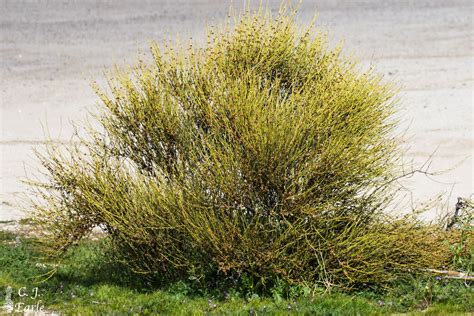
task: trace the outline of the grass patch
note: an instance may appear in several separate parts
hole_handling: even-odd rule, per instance
[[[8,287],[12,288],[11,298],[14,304],[23,303],[22,307],[44,305],[46,310],[58,311],[67,314],[100,314],[114,312],[120,314],[223,314],[236,315],[288,314],[347,315],[373,315],[409,312],[415,314],[441,315],[474,312],[474,298],[472,289],[459,280],[438,279],[426,276],[394,284],[385,291],[368,289],[348,295],[335,290],[331,293],[324,293],[322,288],[309,288],[305,291],[295,287],[286,287],[281,284],[273,287],[268,295],[258,295],[242,284],[237,284],[232,287],[221,285],[214,288],[201,288],[192,282],[178,282],[156,289],[156,285],[130,272],[122,266],[107,259],[109,243],[105,240],[84,240],[78,246],[69,250],[62,262],[51,262],[44,264],[40,259],[33,240],[21,237],[9,232],[0,232],[0,290],[3,306],[3,299]],[[51,269],[56,269],[56,273],[48,279],[40,282]]]

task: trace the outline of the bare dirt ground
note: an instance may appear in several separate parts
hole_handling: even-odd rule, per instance
[[[86,0],[77,1],[39,0],[0,0],[0,81],[1,129],[0,220],[18,219],[25,215],[17,205],[20,194],[25,191],[25,187],[18,179],[35,170],[32,148],[42,146],[46,130],[53,139],[66,142],[74,132],[68,122],[82,120],[98,102],[89,85],[92,80],[103,81],[103,71],[117,64],[121,65],[130,64],[137,60],[139,51],[145,52],[150,40],[173,39],[178,32],[183,40],[190,37],[202,43],[205,24],[222,20],[227,14],[230,1],[210,0],[140,1],[110,0],[106,1]],[[345,39],[346,52],[356,54],[365,65],[372,64],[389,80],[393,80],[401,85],[400,99],[402,123],[400,129],[408,136],[405,162],[418,166],[427,160],[433,153],[431,171],[438,171],[457,166],[444,174],[429,178],[420,175],[403,181],[416,203],[445,192],[443,201],[452,208],[457,196],[467,197],[473,193],[473,161],[474,139],[473,116],[473,33],[473,2],[469,0],[419,0],[415,1],[383,0],[304,0],[297,19],[303,24],[308,23],[316,11],[319,16],[318,25],[327,28],[335,41]],[[277,9],[280,1],[269,1],[271,7]],[[243,1],[234,1],[238,9]]]

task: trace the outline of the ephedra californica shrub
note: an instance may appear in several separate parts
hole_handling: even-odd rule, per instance
[[[381,78],[371,71],[361,71],[354,62],[342,56],[340,47],[330,48],[324,35],[311,26],[301,31],[295,24],[295,12],[283,9],[275,18],[264,12],[245,13],[224,27],[208,29],[208,44],[202,48],[177,46],[152,47],[153,62],[140,64],[131,71],[114,73],[106,90],[96,89],[101,100],[100,130],[90,130],[89,135],[67,149],[51,146],[41,160],[49,180],[36,185],[35,221],[43,231],[42,241],[50,256],[59,256],[96,227],[101,227],[111,241],[116,257],[136,271],[162,281],[193,277],[203,279],[251,277],[264,283],[278,278],[291,282],[308,282],[349,287],[367,283],[381,284],[427,267],[438,268],[448,260],[442,230],[407,217],[397,218],[383,212],[393,196],[391,182],[397,175],[398,153],[393,131],[395,110],[392,86],[381,83]]]

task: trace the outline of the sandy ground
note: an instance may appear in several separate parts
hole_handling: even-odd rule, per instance
[[[190,37],[202,42],[204,25],[225,18],[230,1],[213,0],[187,1],[128,1],[120,0],[42,1],[0,0],[0,79],[1,129],[0,220],[17,219],[25,216],[17,205],[20,194],[26,190],[19,179],[35,169],[32,148],[42,146],[46,129],[55,140],[67,141],[73,132],[68,122],[82,120],[98,101],[89,86],[91,80],[104,78],[102,72],[115,64],[130,64],[136,60],[139,51],[146,51],[149,40],[173,39],[178,32],[183,39]],[[300,10],[299,21],[306,24],[317,10],[319,14],[318,24],[328,29],[335,40],[345,39],[347,51],[356,53],[364,64],[374,64],[378,71],[401,85],[400,101],[403,108],[401,131],[406,129],[408,151],[404,160],[419,165],[425,161],[437,150],[432,158],[431,171],[439,171],[458,165],[455,169],[435,177],[416,176],[403,182],[411,192],[414,201],[422,201],[444,192],[443,201],[451,208],[457,196],[470,196],[473,191],[473,155],[474,141],[473,118],[473,2],[469,0],[418,0],[414,1],[360,0],[304,0]],[[277,8],[279,1],[269,1],[272,8]]]

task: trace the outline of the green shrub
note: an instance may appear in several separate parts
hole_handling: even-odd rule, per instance
[[[112,241],[118,260],[127,264],[137,272],[161,281],[189,278],[198,282],[217,280],[241,280],[242,275],[263,286],[276,281],[320,283],[348,287],[371,283],[380,285],[425,267],[439,267],[447,261],[448,251],[441,229],[423,225],[411,218],[393,218],[383,212],[392,197],[391,183],[397,175],[398,153],[393,131],[396,121],[392,86],[381,83],[381,77],[371,71],[360,71],[356,63],[341,55],[341,47],[330,48],[323,33],[315,32],[312,25],[302,32],[295,26],[295,12],[284,9],[274,18],[264,11],[245,13],[224,27],[208,29],[208,45],[202,48],[178,46],[152,47],[153,63],[141,63],[131,71],[119,71],[110,77],[108,89],[96,89],[101,101],[100,127],[68,148],[49,146],[47,154],[40,157],[49,180],[36,184],[35,220],[43,232],[42,240],[50,256],[58,256],[96,227],[102,228]]]

